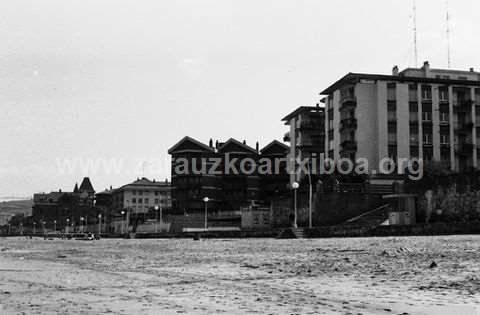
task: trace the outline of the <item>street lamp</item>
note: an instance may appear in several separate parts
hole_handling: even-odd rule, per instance
[[[83,234],[84,230],[84,217],[80,217],[81,225],[81,231]]]
[[[297,228],[297,190],[299,187],[299,183],[297,182],[293,182],[292,185],[292,187],[294,191],[294,224],[294,228]]]
[[[101,224],[102,214],[98,214],[99,223],[97,224],[99,224],[98,227],[98,234],[100,237],[101,231]]]
[[[125,225],[124,227],[125,223],[125,219],[124,214],[125,216],[125,211],[122,210],[121,212],[122,218],[122,234],[124,233]]]
[[[204,227],[205,231],[207,231],[207,227],[208,219],[207,217],[208,213],[208,203],[210,199],[208,197],[204,197],[203,200],[205,204],[205,210]]]
[[[67,223],[65,229],[65,233],[68,233],[69,224],[70,218],[69,220],[67,217],[66,222]]]
[[[54,233],[56,233],[56,225],[57,221],[55,219],[54,221]]]
[[[158,227],[157,229],[158,221],[158,211],[160,211],[160,224],[162,221],[162,208],[157,205],[154,206],[156,218],[155,225],[155,233],[157,233]]]
[[[33,234],[36,234],[36,222],[33,222]]]
[[[46,234],[46,221],[44,221],[42,222],[43,228],[43,233]]]

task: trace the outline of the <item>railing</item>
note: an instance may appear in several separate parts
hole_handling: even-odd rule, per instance
[[[340,130],[347,129],[353,129],[357,128],[357,119],[353,118],[345,118],[341,120],[340,125]]]

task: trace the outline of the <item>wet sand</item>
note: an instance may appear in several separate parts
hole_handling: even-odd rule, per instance
[[[480,314],[480,236],[443,236],[439,237],[412,237],[291,240],[260,239],[222,240],[215,239],[196,241],[188,239],[164,240],[103,240],[92,242],[68,240],[53,240],[14,238],[0,238],[0,314],[275,314],[454,314],[459,315]],[[430,268],[433,260],[438,266]]]

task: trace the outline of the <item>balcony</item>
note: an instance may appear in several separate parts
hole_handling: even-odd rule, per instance
[[[455,150],[458,155],[467,156],[469,156],[473,154],[473,150],[474,146],[471,142],[463,142],[465,143],[458,144],[455,146]]]
[[[460,122],[462,123],[457,123],[455,131],[458,134],[466,134],[471,133],[473,128],[474,124],[473,122]]]
[[[341,96],[340,103],[340,110],[351,108],[355,108],[357,103],[356,98],[354,95],[343,95],[345,96]]]
[[[357,145],[356,141],[352,140],[346,140],[341,143],[341,144],[343,151],[356,151],[357,149]]]
[[[345,118],[340,121],[340,131],[342,131],[346,129],[356,129],[357,127],[357,120],[354,118]]]
[[[299,147],[318,147],[323,148],[324,144],[324,143],[322,140],[310,138],[303,138],[298,144]]]
[[[473,101],[471,100],[466,100],[462,101],[459,101],[455,103],[454,102],[453,111],[456,112],[470,112],[472,109]]]
[[[324,130],[324,122],[320,120],[302,120],[300,123],[300,124],[299,128],[305,130]]]

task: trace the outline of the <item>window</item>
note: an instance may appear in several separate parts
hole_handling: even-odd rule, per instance
[[[134,195],[136,195],[136,190],[133,190],[132,193]]]
[[[138,195],[143,195],[143,191],[139,190],[138,193]]]
[[[142,203],[143,199],[141,198],[139,198],[138,201],[138,203]]]
[[[432,143],[432,135],[428,133],[424,133],[423,136],[423,144],[428,144],[428,145]]]
[[[410,142],[413,144],[418,144],[418,139],[419,141],[418,136],[419,138],[418,134],[411,134],[410,137]]]
[[[448,145],[449,143],[449,135],[443,134],[441,134],[440,137],[440,144],[443,145]]]
[[[449,98],[448,89],[444,88],[440,88],[442,89],[439,89],[439,97],[440,101],[444,101],[445,102],[449,100]]]
[[[443,123],[449,123],[449,113],[445,112],[440,112],[440,122]]]
[[[132,198],[132,203],[136,203],[136,198]]]
[[[159,195],[159,191],[155,191],[155,196],[158,196]]]
[[[409,87],[409,101],[412,102],[417,102],[418,100],[417,89],[417,85],[413,84],[410,84]]]
[[[157,198],[155,198],[155,202],[154,200],[155,204],[157,204],[159,203],[159,199]]]
[[[432,98],[432,94],[431,87],[429,86],[422,86],[422,100],[431,100]]]
[[[391,101],[392,100],[396,100],[396,84],[394,83],[388,83],[387,86],[387,100]]]
[[[333,120],[328,120],[328,129],[333,129]]]
[[[144,201],[144,203],[148,204],[149,203],[149,199],[147,198],[145,198]]]
[[[432,119],[432,113],[430,112],[422,112],[422,121],[431,121]]]

